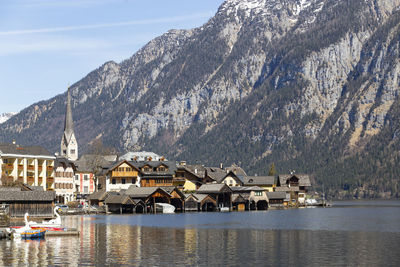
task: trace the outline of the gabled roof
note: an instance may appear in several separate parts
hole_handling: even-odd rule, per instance
[[[110,195],[105,199],[105,203],[108,204],[122,204],[124,205],[129,204],[133,204],[131,205],[137,204],[127,195]]]
[[[265,191],[267,190],[258,186],[233,186],[231,187],[230,187],[232,191],[236,193],[237,192],[244,192],[261,191]]]
[[[186,171],[199,178],[199,179],[203,179],[205,175],[206,170],[204,166],[202,165],[179,165],[178,164],[177,169],[181,169]]]
[[[182,199],[185,199],[186,198],[185,194],[182,193],[177,187],[173,186],[161,186],[163,187],[159,187],[161,188],[169,194],[172,195],[172,192],[176,192]]]
[[[89,200],[93,200],[104,201],[108,196],[114,194],[111,192],[106,192],[105,189],[103,189],[98,191],[97,191],[91,194],[90,195],[88,198]]]
[[[220,182],[224,179],[227,173],[226,172],[226,171],[220,168],[214,167],[205,167],[205,177],[208,177],[215,181],[219,183]]]
[[[281,186],[287,185],[286,184],[287,182],[290,178],[295,177],[299,179],[299,186],[311,186],[310,178],[309,175],[299,174],[285,174],[283,175],[279,175],[279,181]]]
[[[228,171],[232,171],[235,175],[240,176],[247,176],[246,172],[240,167],[235,164],[231,164],[233,165],[231,167],[227,167],[226,170]]]
[[[264,186],[273,185],[275,182],[275,177],[273,176],[244,176],[243,178],[243,182],[245,186],[249,186],[254,185]]]
[[[125,163],[134,168],[135,170],[140,171],[139,169],[130,162],[126,160],[122,160],[122,161],[115,162],[113,165],[108,168],[108,171],[112,171],[114,169],[118,167],[124,163]]]
[[[186,200],[190,199],[188,198],[193,198],[196,202],[201,203],[206,200],[207,200],[216,204],[216,200],[211,196],[207,194],[199,194],[193,193],[195,194],[185,194]]]
[[[21,146],[16,144],[0,143],[0,155],[7,154],[26,155],[39,156],[50,157],[54,158],[56,157],[44,148],[40,146]]]
[[[163,189],[159,187],[136,187],[135,185],[131,185],[126,191],[125,194],[128,195],[133,198],[146,198],[150,196],[158,190],[162,190],[163,191],[168,195],[170,196],[170,194]]]
[[[139,169],[142,174],[150,176],[165,175],[174,175],[175,173],[176,167],[176,163],[171,161],[146,161],[138,162],[130,161],[130,164],[134,166],[138,169]],[[163,172],[156,172],[152,170],[148,172],[143,172],[142,168],[147,165],[152,168],[156,168],[160,166],[166,166],[167,170]]]
[[[247,202],[246,198],[244,198],[241,194],[237,193],[233,193],[235,194],[232,194],[232,202],[235,203],[243,203]]]
[[[232,192],[232,191],[229,186],[228,186],[225,184],[203,184],[197,191],[197,193],[204,194],[215,193]]]
[[[0,201],[6,202],[15,201],[27,201],[46,202],[51,202],[55,200],[56,196],[56,195],[55,191],[1,191],[0,196]]]
[[[75,164],[73,161],[71,161],[64,157],[57,157],[55,161],[55,168],[59,167],[57,166],[63,166],[61,167],[66,168],[70,167],[74,169],[74,170],[76,169]]]

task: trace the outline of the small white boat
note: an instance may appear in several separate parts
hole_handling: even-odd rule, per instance
[[[32,221],[29,222],[29,226],[31,227],[38,228],[42,227],[43,228],[49,228],[47,227],[53,228],[57,228],[61,227],[61,218],[57,211],[58,208],[56,206],[54,209],[54,213],[56,216],[56,218],[48,221],[43,221],[40,223],[39,223]]]
[[[229,212],[230,211],[229,207],[221,207],[220,210],[220,212]]]
[[[165,203],[156,203],[156,207],[162,209],[162,213],[174,213],[175,209],[175,207],[173,205]]]

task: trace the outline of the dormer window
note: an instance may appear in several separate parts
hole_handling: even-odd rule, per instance
[[[249,181],[249,183],[253,183],[253,179],[249,179],[248,183]]]

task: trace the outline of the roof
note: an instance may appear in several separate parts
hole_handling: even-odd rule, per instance
[[[227,167],[226,169],[227,171],[231,171],[236,175],[241,176],[245,176],[247,175],[245,171],[240,167],[235,164],[231,164],[233,165],[231,167]]]
[[[259,185],[263,186],[272,185],[275,183],[275,177],[273,176],[245,176],[244,175],[243,180],[245,186],[254,185]]]
[[[205,194],[210,193],[217,193],[228,192],[232,192],[232,190],[225,184],[203,184],[197,191],[197,193]]]
[[[47,202],[51,202],[55,200],[56,196],[56,195],[55,191],[2,191],[0,195],[0,201],[6,202],[13,201],[28,201]]]
[[[238,193],[234,193],[232,196],[232,202],[237,203],[245,203],[247,201],[242,195]]]
[[[64,134],[67,141],[68,142],[69,142],[74,131],[73,130],[73,122],[71,105],[71,101],[70,88],[68,88],[67,97],[66,113],[65,117],[64,128]]]
[[[207,176],[213,180],[217,182],[220,182],[226,177],[227,173],[224,169],[219,168],[215,167],[205,167],[206,175],[204,176]]]
[[[186,197],[185,194],[184,194],[175,186],[161,186],[163,187],[159,187],[162,189],[168,193],[168,194],[172,195],[172,192],[176,191],[178,195],[183,199],[187,198]]]
[[[135,202],[127,195],[110,195],[105,199],[105,203],[108,204],[135,204]]]
[[[181,169],[185,170],[195,176],[199,178],[200,179],[204,178],[206,169],[205,168],[203,165],[179,165],[178,164],[177,169]]]
[[[288,192],[296,192],[300,190],[298,186],[279,186],[281,187],[277,187],[276,186],[275,191]]]
[[[0,155],[5,154],[29,155],[35,156],[39,156],[50,157],[54,158],[56,157],[44,148],[40,146],[23,146],[15,144],[1,143],[0,144]]]
[[[281,191],[282,192],[267,192],[267,195],[268,199],[285,199],[286,197],[286,193]]]
[[[108,170],[109,171],[110,171],[114,169],[117,167],[118,167],[124,163],[129,164],[127,165],[134,167],[138,172],[139,170],[136,166],[132,165],[132,163],[126,160],[119,160],[121,161],[114,162],[114,164],[109,167]]]
[[[108,192],[107,193],[105,189],[104,189],[97,191],[91,194],[90,193],[89,200],[97,200],[102,201],[107,198]]]
[[[163,189],[159,187],[136,187],[135,185],[131,185],[126,191],[125,194],[130,196],[133,198],[144,198],[148,197],[158,190],[162,190],[167,194],[169,195],[170,194]]]
[[[167,167],[167,171],[163,172],[153,172],[153,170],[149,171],[150,172],[145,172],[142,170],[140,172],[146,176],[150,176],[167,175],[174,175],[177,168],[176,167],[176,163],[171,161],[142,161],[138,162],[130,161],[129,163],[134,166],[139,170],[143,167],[147,165],[152,168],[155,168],[164,165]]]
[[[258,186],[232,186],[234,187],[230,187],[233,192],[244,192],[259,191],[263,191],[267,190]]]
[[[311,186],[310,178],[309,175],[301,174],[285,174],[283,175],[279,175],[279,181],[281,186],[285,185],[288,179],[292,178],[293,177],[297,177],[299,180],[299,186]]]
[[[55,161],[55,164],[54,164],[56,168],[59,166],[63,166],[63,168],[73,167],[71,168],[75,169],[75,163],[72,161],[71,161],[64,157],[57,157]]]
[[[193,197],[198,203],[200,203],[207,198],[213,200],[215,203],[215,199],[211,196],[207,194],[199,194],[193,193],[195,194],[185,194],[186,199],[191,198],[189,197]]]

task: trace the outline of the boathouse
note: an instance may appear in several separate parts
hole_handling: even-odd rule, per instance
[[[217,204],[216,200],[209,195],[205,194],[186,194],[185,207],[185,211],[216,211],[217,205]]]
[[[217,205],[217,209],[226,208],[230,208],[228,209],[232,210],[232,191],[230,187],[225,184],[204,184],[197,190],[197,194],[205,194],[209,195],[214,199],[216,200]]]

